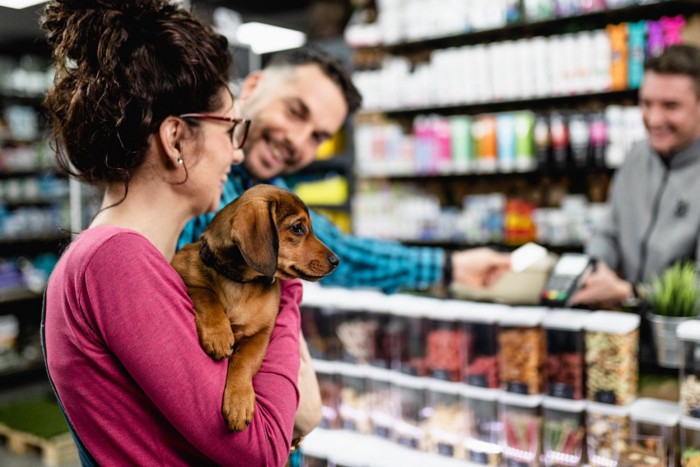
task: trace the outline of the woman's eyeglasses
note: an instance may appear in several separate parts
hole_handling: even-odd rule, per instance
[[[235,118],[199,113],[188,113],[186,114],[179,115],[180,118],[187,119],[198,119],[213,120],[231,123],[233,125],[230,131],[231,133],[231,141],[234,149],[241,149],[244,145],[246,141],[251,121],[247,119]]]

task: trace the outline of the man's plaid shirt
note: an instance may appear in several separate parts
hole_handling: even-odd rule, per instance
[[[445,252],[441,248],[405,246],[398,242],[357,237],[345,234],[324,216],[310,209],[314,234],[340,257],[340,265],[336,271],[321,281],[323,285],[346,287],[377,288],[387,293],[391,293],[404,289],[425,289],[442,281]],[[220,205],[220,209],[234,200],[253,183],[245,170],[241,165],[233,167],[223,191]],[[178,249],[188,243],[196,241],[214,216],[213,212],[196,218],[188,223],[179,238]],[[276,178],[268,182],[277,186],[288,189],[283,179]]]

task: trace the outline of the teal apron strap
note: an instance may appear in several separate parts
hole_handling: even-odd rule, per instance
[[[47,376],[59,406],[67,422],[71,434],[77,446],[81,465],[85,467],[92,467],[98,465],[79,437],[68,416],[60,399],[53,381],[49,372],[47,353],[45,338],[46,297],[46,290],[45,288],[42,303],[42,312],[40,328],[41,342]]]

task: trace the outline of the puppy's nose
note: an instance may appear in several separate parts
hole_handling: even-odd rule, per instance
[[[328,260],[330,264],[333,268],[335,268],[339,265],[340,261],[338,257],[334,254],[330,254],[328,257]]]

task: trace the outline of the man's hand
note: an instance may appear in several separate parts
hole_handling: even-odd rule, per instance
[[[483,247],[456,252],[452,253],[452,260],[453,282],[464,286],[480,288],[488,287],[497,282],[500,278],[510,267],[510,255],[497,252],[492,249]]]
[[[318,425],[321,420],[322,402],[318,383],[307,344],[303,336],[300,333],[300,366],[298,378],[298,386],[300,397],[299,406],[296,413],[293,438],[298,438],[306,435],[310,432]]]
[[[584,277],[581,288],[571,298],[570,305],[588,305],[595,308],[612,309],[618,307],[620,303],[630,297],[632,293],[632,284],[618,277],[617,274],[605,263],[599,260],[595,271]]]

